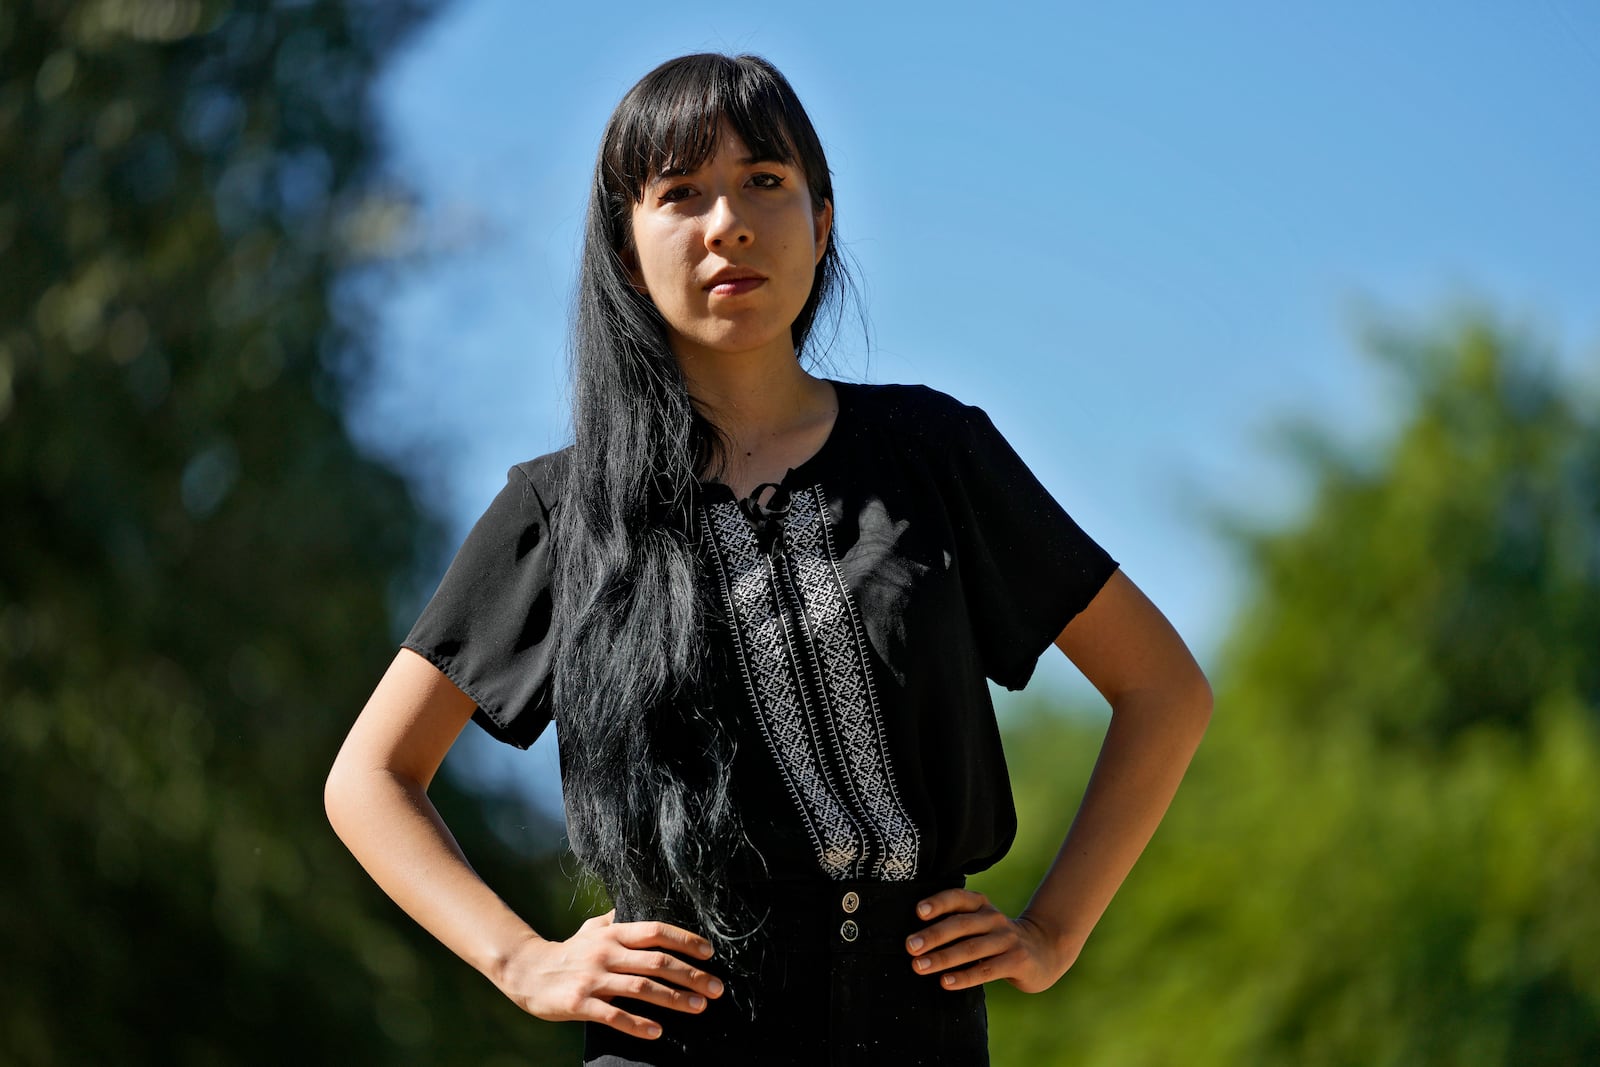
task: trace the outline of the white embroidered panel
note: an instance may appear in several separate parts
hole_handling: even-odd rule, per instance
[[[761,729],[808,828],[822,869],[833,879],[911,880],[917,873],[921,837],[898,794],[886,744],[884,725],[871,679],[860,617],[833,556],[833,541],[821,487],[793,494],[781,536],[781,562],[762,553],[751,525],[734,502],[709,505],[714,554],[726,606],[734,623],[738,658]]]
[[[857,804],[865,809],[876,838],[875,859],[869,877],[878,880],[910,880],[916,876],[921,837],[899,797],[888,752],[884,725],[871,679],[860,617],[837,566],[820,486],[794,496],[785,533],[794,570],[809,619],[829,714]]]

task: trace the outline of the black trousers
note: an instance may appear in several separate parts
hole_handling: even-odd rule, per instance
[[[767,915],[758,934],[735,951],[748,975],[713,959],[695,962],[725,980],[725,992],[696,1015],[619,997],[616,1005],[662,1024],[661,1038],[642,1040],[598,1024],[586,1024],[584,1063],[590,1067],[677,1067],[734,1064],[900,1067],[904,1065],[988,1065],[987,1018],[983,986],[954,991],[943,989],[937,976],[915,973],[904,940],[929,923],[915,915],[915,903],[940,889],[965,884],[962,876],[932,881],[904,882],[768,882],[743,890],[757,916]],[[618,911],[617,921],[642,918]]]

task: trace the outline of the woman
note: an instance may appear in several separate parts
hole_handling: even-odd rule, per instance
[[[818,316],[836,308],[841,282],[829,172],[817,134],[785,79],[760,58],[697,55],[664,63],[628,92],[605,130],[591,197],[575,327],[574,445],[518,466],[469,537],[349,735],[327,783],[327,809],[336,830],[386,893],[529,1013],[586,1022],[586,1063],[857,1063],[892,1053],[894,1063],[987,1063],[983,983],[1003,978],[1027,992],[1048,989],[1068,968],[1162,817],[1210,717],[1210,688],[1179,637],[1105,552],[1052,500],[980,410],[923,387],[849,385],[809,375],[800,362]],[[617,904],[562,943],[541,938],[476,876],[425,795],[431,777],[469,717],[504,741],[526,747],[556,719],[571,847]],[[1012,919],[963,883],[1006,853],[1017,827],[986,680],[1020,689],[1052,642],[1105,694],[1114,712],[1097,766],[1062,848],[1026,909]]]

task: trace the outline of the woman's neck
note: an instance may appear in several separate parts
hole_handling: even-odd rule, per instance
[[[688,389],[697,407],[720,431],[727,446],[718,465],[701,474],[725,483],[738,497],[748,495],[757,484],[777,481],[789,470],[815,454],[830,434],[838,412],[838,397],[831,383],[808,374],[791,354],[787,359],[765,361],[724,358],[713,361],[680,358]]]
[[[679,359],[690,395],[697,407],[735,445],[754,445],[764,438],[785,435],[831,417],[835,399],[830,384],[807,373],[792,355],[784,359],[708,358],[700,355]]]

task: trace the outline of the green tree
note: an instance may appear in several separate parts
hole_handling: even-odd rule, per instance
[[[1040,1003],[1003,988],[991,996],[997,1063],[1383,1065],[1570,1064],[1600,1062],[1600,712],[1600,406],[1591,384],[1567,379],[1535,338],[1471,309],[1429,332],[1374,326],[1367,342],[1402,388],[1404,418],[1390,439],[1354,447],[1311,425],[1291,424],[1290,440],[1315,489],[1305,514],[1280,528],[1228,520],[1254,580],[1213,676],[1218,711],[1171,814],[1069,976]],[[1052,715],[1021,720],[1008,739],[1031,782],[1018,790],[1023,821],[1057,826],[1079,797],[1099,733]],[[1002,900],[1020,906],[1055,844],[1030,837],[991,881]]]
[[[365,377],[371,321],[361,295],[382,281],[381,260],[402,196],[385,177],[370,91],[376,71],[426,14],[420,2],[134,0],[74,3],[25,0],[0,6],[0,660],[0,832],[7,846],[0,886],[0,1060],[11,1063],[526,1062],[543,1054],[575,1055],[576,1034],[529,1019],[414,926],[376,890],[334,838],[321,811],[321,783],[341,737],[394,651],[393,610],[439,562],[439,533],[395,471],[358,451],[340,414]],[[483,874],[542,929],[571,928],[552,829],[508,797],[470,795],[442,778],[433,793]]]

